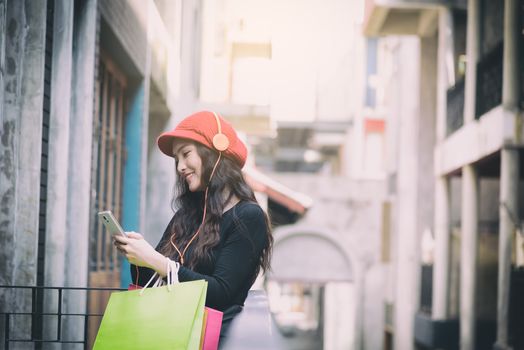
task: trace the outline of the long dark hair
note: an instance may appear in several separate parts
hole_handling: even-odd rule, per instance
[[[199,234],[191,244],[193,249],[189,260],[186,265],[192,268],[211,260],[211,249],[217,245],[220,239],[219,226],[224,208],[234,195],[241,201],[256,202],[255,195],[245,180],[240,167],[232,160],[222,156],[210,182],[209,181],[213,167],[218,159],[218,153],[196,142],[191,142],[196,146],[197,152],[202,161],[202,178],[208,186],[207,210],[206,217]],[[182,251],[194,235],[202,221],[204,204],[204,191],[191,192],[186,181],[178,177],[175,186],[175,195],[172,201],[172,206],[175,213],[170,230],[170,235],[161,245],[160,252],[168,256],[179,256],[169,240],[173,237],[178,248]],[[270,270],[270,259],[273,241],[268,215],[264,214],[266,225],[267,244],[260,257],[256,272],[257,275],[261,267],[265,271]],[[224,200],[224,189],[229,189],[228,198]],[[242,225],[242,223],[234,217],[235,224]]]

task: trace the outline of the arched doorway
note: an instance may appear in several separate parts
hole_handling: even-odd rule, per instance
[[[356,339],[356,320],[357,294],[354,262],[342,241],[334,233],[324,229],[301,225],[291,225],[277,228],[274,233],[275,240],[272,261],[272,271],[268,274],[266,282],[271,310],[277,325],[289,349],[306,349],[341,348],[352,349]]]

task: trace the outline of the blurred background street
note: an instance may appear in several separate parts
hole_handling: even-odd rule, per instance
[[[104,312],[110,291],[95,288],[125,288],[130,282],[129,266],[117,254],[96,213],[111,209],[126,231],[137,231],[155,245],[173,215],[171,204],[175,174],[174,162],[157,150],[157,135],[174,127],[183,117],[199,110],[214,110],[234,125],[251,151],[243,174],[272,221],[275,240],[271,271],[256,281],[258,302],[243,322],[256,330],[260,319],[270,320],[274,331],[249,332],[249,345],[270,339],[282,349],[414,350],[419,349],[524,349],[524,12],[523,0],[0,0],[0,221],[0,349],[89,349],[98,329],[100,317],[87,316]],[[23,289],[14,286],[66,287],[62,289]]]

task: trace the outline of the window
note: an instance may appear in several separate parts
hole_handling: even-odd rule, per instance
[[[96,274],[112,273],[115,281],[119,282],[119,270],[117,252],[113,247],[111,238],[102,224],[96,217],[97,212],[101,210],[111,210],[117,219],[121,220],[123,164],[125,159],[124,140],[124,106],[126,79],[119,69],[107,55],[102,52],[99,64],[98,76],[96,82],[96,96],[94,125],[95,135],[94,161],[95,169],[94,188],[95,192],[93,220],[95,220],[94,231],[90,241],[90,285],[95,286],[98,282],[105,283],[106,278]]]
[[[378,39],[372,38],[367,40],[367,62],[366,66],[365,97],[365,106],[373,108],[376,107],[376,86],[377,64],[377,49]]]

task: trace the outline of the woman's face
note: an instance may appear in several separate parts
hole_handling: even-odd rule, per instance
[[[205,186],[202,177],[202,160],[197,151],[197,147],[193,142],[187,141],[175,141],[173,144],[173,153],[177,167],[177,171],[182,180],[187,182],[190,191],[193,192],[203,190]]]

